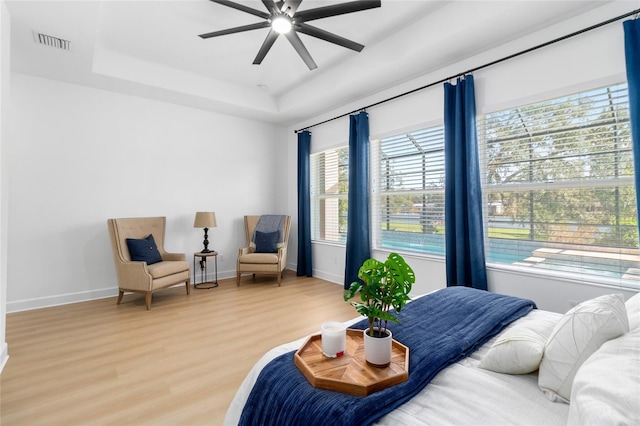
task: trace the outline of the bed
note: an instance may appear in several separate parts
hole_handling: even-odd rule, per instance
[[[401,400],[380,417],[354,420],[349,411],[353,404],[364,403],[375,394],[352,401],[340,393],[312,388],[295,368],[282,373],[274,367],[278,362],[289,367],[288,358],[302,345],[306,337],[275,348],[265,354],[251,370],[238,390],[225,417],[224,425],[249,424],[343,424],[412,425],[599,425],[603,424],[640,425],[640,293],[625,302],[622,295],[612,294],[582,302],[564,315],[536,309],[518,310],[517,319],[508,321],[476,342],[464,343],[471,349],[466,353],[453,356],[412,394],[397,397]],[[452,290],[443,289],[413,300],[403,311],[414,305],[416,313],[424,303],[429,313],[440,302],[432,300]],[[318,400],[330,402],[338,416],[308,404],[317,396]],[[411,349],[409,376],[420,374],[416,368],[418,348],[407,345]],[[308,412],[310,417],[276,417],[275,410],[286,414]],[[359,328],[363,318],[356,318],[346,323],[349,327]],[[467,297],[466,292],[476,294],[477,289],[457,290],[456,297]],[[402,384],[389,389],[386,396],[402,392]],[[281,389],[289,382],[297,382],[300,389]],[[273,385],[268,381],[278,376],[281,384]],[[424,312],[426,324],[435,320]],[[510,303],[516,298],[498,295]],[[264,407],[283,407],[279,411]],[[284,396],[277,395],[280,389]]]

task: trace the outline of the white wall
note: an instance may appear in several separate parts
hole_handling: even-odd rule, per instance
[[[112,217],[167,216],[165,248],[169,251],[186,253],[190,263],[194,252],[202,249],[203,231],[192,227],[195,211],[215,211],[218,227],[209,231],[210,248],[219,252],[218,278],[234,276],[237,251],[244,243],[243,214],[286,213],[287,196],[284,190],[288,176],[279,170],[285,169],[286,136],[282,127],[186,107],[13,73],[11,84],[11,135],[5,147],[10,162],[7,308],[9,312],[117,295],[117,283],[105,220]]]
[[[623,38],[622,22],[618,22],[494,66],[475,72],[477,109],[480,114],[594,87],[610,83],[625,81]],[[296,124],[289,129],[289,150],[295,150],[295,136],[293,131],[375,103],[379,101],[440,80],[522,50],[545,42],[629,11],[629,3],[605,6],[545,30],[511,42],[448,67],[425,75],[359,101]],[[531,298],[543,309],[564,312],[574,303],[599,295],[617,291],[605,285],[563,280],[545,275],[536,275],[512,268],[508,270],[495,265],[489,265],[489,290]],[[369,109],[370,135],[374,139],[443,122],[443,101],[442,84]],[[342,284],[344,273],[344,246],[313,243],[314,275]],[[413,294],[420,294],[445,286],[446,275],[444,260],[409,255],[407,259],[416,272],[417,279]],[[312,133],[312,153],[348,143],[348,118],[340,118],[310,129]],[[376,250],[373,255],[378,258],[386,257],[386,253]],[[290,179],[295,179],[296,169],[289,167]],[[634,291],[620,291],[628,298]],[[295,192],[291,191],[289,197],[296,197]]]
[[[8,136],[10,88],[10,18],[4,0],[0,4],[0,49],[3,53],[0,57],[0,373],[8,359],[8,347],[6,341],[6,315],[7,293],[7,222],[8,196],[7,161],[5,153]]]
[[[10,118],[2,108],[2,204],[0,224],[9,223],[9,231],[0,235],[0,256],[8,256],[8,266],[0,270],[0,281],[8,293],[5,301],[0,291],[0,306],[6,306],[9,312],[114,295],[117,289],[105,223],[108,217],[164,215],[168,218],[166,249],[190,254],[201,248],[202,230],[191,228],[195,210],[216,210],[218,227],[210,231],[211,246],[220,252],[220,278],[234,275],[236,251],[243,241],[242,215],[256,213],[290,213],[293,217],[288,266],[294,269],[297,250],[296,139],[293,130],[341,114],[440,79],[628,11],[628,5],[613,4],[522,39],[516,40],[467,60],[424,75],[285,129],[244,119],[12,73]],[[477,101],[480,113],[505,107],[624,78],[621,23],[615,24],[476,73]],[[492,268],[488,274],[492,290],[534,298],[542,308],[564,312],[570,300],[580,301],[595,293],[610,292],[608,288]],[[370,109],[371,135],[376,138],[442,121],[442,87],[434,87]],[[344,247],[315,244],[314,249],[314,275],[341,283],[344,272]],[[444,262],[440,259],[409,258],[419,277],[414,293],[421,293],[444,286]],[[344,118],[313,128],[312,149],[316,151],[347,142],[348,120]],[[2,3],[2,101],[6,106],[8,78],[8,14]],[[0,328],[4,334],[4,314]]]

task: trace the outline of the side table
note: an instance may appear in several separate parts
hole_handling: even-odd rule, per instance
[[[218,253],[216,251],[212,251],[207,253],[199,252],[194,253],[193,261],[194,279],[194,288],[199,289],[209,289],[213,288],[218,287],[217,274],[217,257]],[[209,257],[214,257],[215,275],[215,281],[211,282],[206,282],[207,276],[207,261]],[[200,272],[200,283],[197,282],[196,276],[196,258],[199,258]]]

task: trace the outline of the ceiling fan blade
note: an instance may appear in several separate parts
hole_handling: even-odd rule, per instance
[[[227,0],[210,0],[210,1],[236,9],[265,19],[270,19],[270,14],[244,5]]]
[[[310,54],[304,45],[295,31],[291,31],[284,34],[294,48],[298,53],[310,70],[316,69],[317,66]]]
[[[270,23],[266,21],[264,22],[258,23],[237,27],[232,28],[208,33],[199,35],[199,37],[205,39],[225,35],[237,33],[247,31],[264,28],[270,27]]]
[[[266,55],[269,51],[273,45],[275,41],[280,34],[272,29],[267,36],[262,45],[256,57],[252,63],[257,65],[261,64]]]
[[[336,44],[355,51],[360,52],[365,46],[356,42],[326,31],[316,27],[311,26],[305,23],[303,23],[296,27],[296,31],[311,36]]]
[[[298,23],[334,16],[366,10],[374,8],[381,7],[381,0],[359,0],[345,3],[327,6],[301,11],[295,14],[295,18]]]
[[[279,9],[275,2],[272,0],[262,0],[263,5],[265,6],[271,15],[271,16],[276,15],[279,13]]]

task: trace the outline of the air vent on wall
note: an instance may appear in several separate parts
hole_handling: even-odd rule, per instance
[[[34,31],[34,38],[37,43],[47,46],[69,51],[70,50],[71,41],[67,40],[61,38],[48,35]]]

